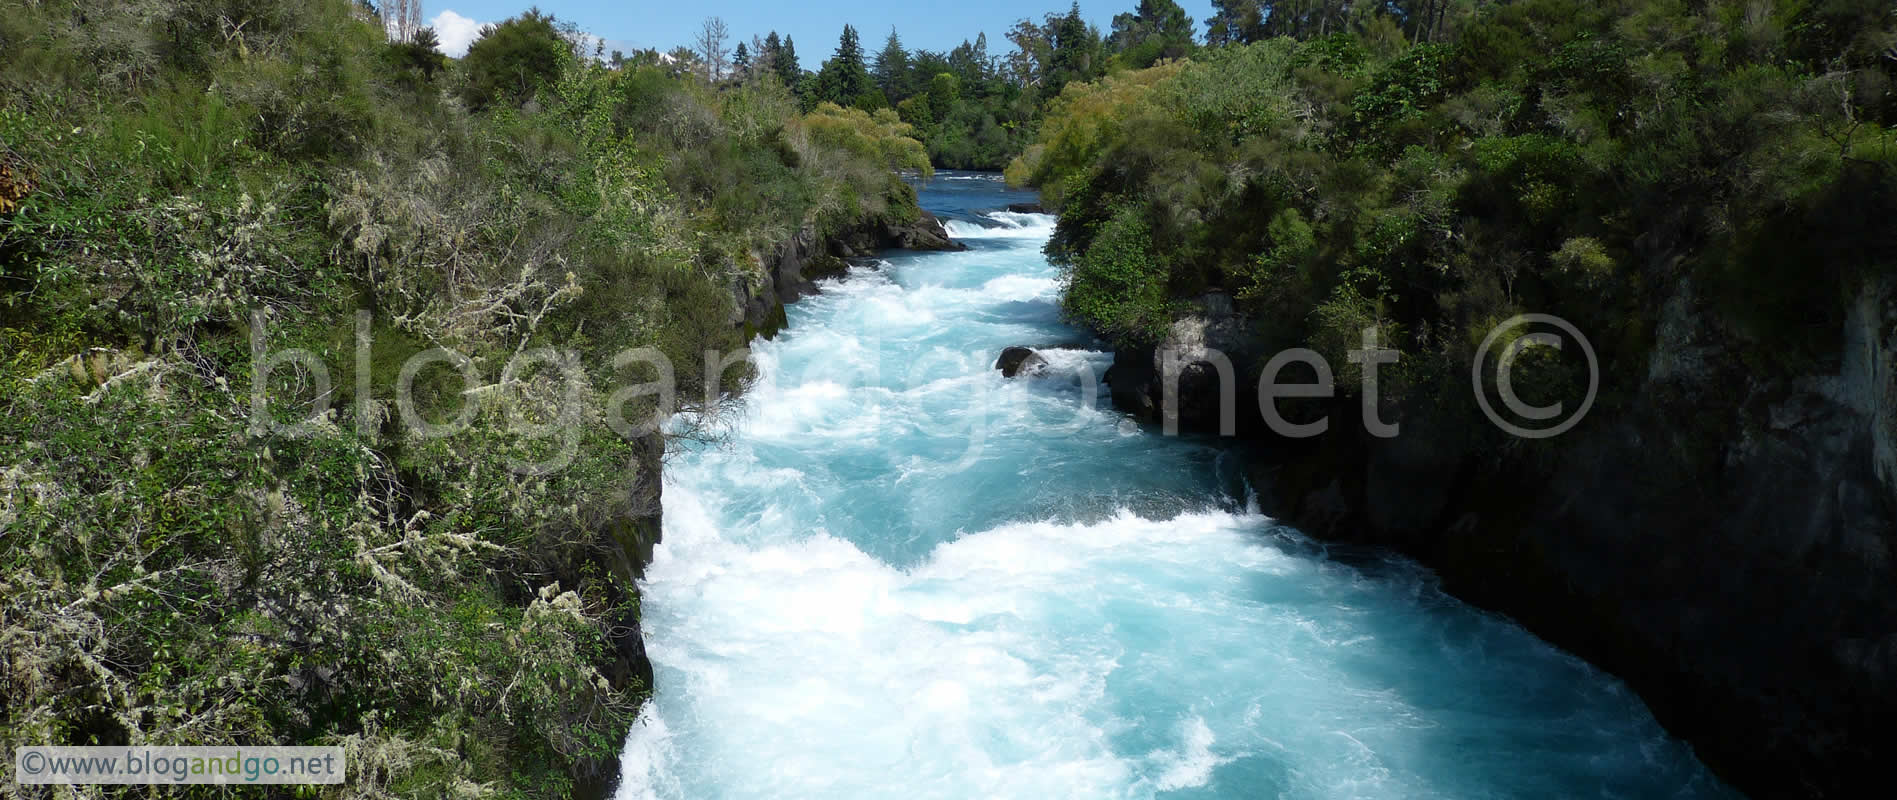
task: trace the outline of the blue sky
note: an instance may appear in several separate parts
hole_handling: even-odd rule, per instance
[[[984,30],[988,35],[991,55],[1011,50],[1003,34],[1021,17],[1037,19],[1051,11],[1065,11],[1072,0],[955,0],[939,3],[868,3],[839,0],[711,0],[612,2],[608,0],[540,0],[540,8],[607,40],[609,48],[655,47],[661,50],[688,44],[706,17],[722,16],[733,34],[733,44],[773,30],[793,36],[804,68],[815,69],[833,50],[844,23],[856,26],[868,51],[879,49],[893,24],[909,48],[946,50]],[[424,15],[442,36],[444,50],[458,57],[476,34],[480,24],[502,20],[534,6],[534,0],[425,0]],[[1134,9],[1139,0],[1093,0],[1081,3],[1082,14],[1106,32],[1113,15]],[[1212,12],[1210,0],[1178,0],[1203,34],[1203,22]]]

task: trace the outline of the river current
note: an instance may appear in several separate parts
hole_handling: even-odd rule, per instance
[[[945,172],[922,188],[922,201],[970,251],[887,254],[789,308],[789,329],[753,346],[760,376],[719,443],[676,447],[666,466],[664,537],[643,582],[645,630],[657,691],[625,745],[619,798],[1686,798],[1731,796],[1621,683],[1504,620],[1442,594],[1429,572],[1397,557],[1338,553],[1258,513],[1232,459],[1210,440],[1164,436],[1116,413],[1099,382],[1112,354],[1058,318],[1059,273],[1040,253],[1054,219],[999,210],[1034,196],[1006,190],[995,176]],[[1040,377],[1008,380],[991,367],[1008,345],[1042,346],[1052,365]]]

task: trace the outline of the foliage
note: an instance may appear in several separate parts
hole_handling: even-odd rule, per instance
[[[553,17],[535,9],[497,24],[486,26],[461,61],[464,77],[461,96],[472,110],[480,111],[497,104],[518,106],[534,96],[535,92],[557,79],[560,68],[572,46]]]
[[[1106,45],[1115,52],[1117,64],[1123,68],[1144,69],[1161,60],[1179,59],[1188,55],[1195,49],[1193,23],[1184,10],[1174,0],[1142,0],[1135,11],[1116,15],[1112,22],[1112,31]]]
[[[1113,74],[1068,88],[1049,108],[1033,145],[1008,167],[1010,181],[1037,185],[1063,215],[1048,252],[1069,270],[1066,310],[1077,319],[1126,343],[1152,340],[1154,308],[1210,289],[1231,292],[1270,347],[1311,346],[1336,356],[1373,324],[1419,374],[1452,374],[1495,322],[1522,312],[1556,313],[1591,331],[1625,331],[1603,346],[1610,381],[1638,381],[1658,312],[1683,277],[1711,298],[1751,364],[1784,368],[1833,349],[1847,299],[1897,261],[1887,224],[1897,186],[1897,118],[1890,110],[1897,60],[1870,54],[1897,41],[1897,11],[1860,3],[1797,4],[1762,10],[1731,2],[1522,0],[1477,10],[1453,3],[1419,3],[1398,19],[1338,3],[1218,2],[1213,44],[1184,62]]]
[[[615,648],[637,610],[636,588],[613,560],[651,519],[658,439],[615,434],[608,415],[637,420],[658,409],[645,400],[614,409],[609,390],[651,379],[614,366],[614,353],[651,346],[682,366],[743,347],[732,292],[761,278],[758,256],[807,228],[833,230],[915,210],[893,167],[927,169],[920,146],[892,116],[827,110],[805,120],[785,89],[770,81],[722,92],[657,66],[616,69],[575,57],[557,23],[534,12],[492,29],[452,76],[422,34],[396,45],[351,2],[204,0],[169,5],[41,2],[0,18],[0,200],[0,697],[0,744],[336,744],[348,749],[352,781],[334,792],[358,796],[563,796],[610,764],[645,693]],[[394,403],[408,358],[437,347],[466,355],[469,378],[442,364],[413,374],[414,416]],[[715,417],[730,390],[680,367],[680,400]],[[311,362],[279,361],[260,377],[254,352],[307,351]],[[461,81],[488,100],[474,113],[450,99]],[[538,367],[508,371],[520,353],[548,353]],[[463,413],[468,425],[431,433]]]
[[[834,56],[825,62],[817,75],[815,92],[805,97],[805,102],[813,107],[817,104],[828,103],[845,106],[864,106],[874,85],[866,67],[857,33],[852,26],[845,25]]]
[[[881,163],[893,170],[916,170],[926,179],[932,172],[926,151],[910,135],[914,129],[900,120],[894,112],[886,109],[870,114],[858,109],[846,109],[827,103],[805,118],[805,123],[815,141],[825,146],[856,155],[874,163]]]

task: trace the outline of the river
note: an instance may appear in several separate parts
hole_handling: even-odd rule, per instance
[[[645,633],[657,676],[656,695],[626,742],[619,798],[1683,798],[1731,796],[1621,683],[1506,621],[1445,596],[1427,571],[1401,558],[1340,554],[1256,512],[1231,458],[1209,440],[1164,436],[1123,419],[1097,382],[1112,356],[1058,318],[1059,271],[1040,254],[1053,219],[994,210],[1033,195],[1007,191],[993,175],[942,173],[922,190],[923,205],[944,218],[966,253],[891,253],[789,309],[789,329],[754,348],[760,376],[723,443],[682,447],[667,463],[664,536],[643,584]],[[1054,346],[1046,375],[1009,381],[991,367],[1007,345]]]

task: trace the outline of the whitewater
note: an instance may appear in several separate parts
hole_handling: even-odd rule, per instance
[[[679,447],[666,464],[664,537],[642,583],[643,621],[657,689],[624,747],[618,798],[1686,798],[1731,796],[1621,683],[1503,620],[1444,596],[1427,570],[1385,554],[1336,551],[1258,513],[1232,456],[1214,440],[1163,436],[1116,413],[1099,382],[1112,353],[1058,317],[1059,271],[1041,255],[1053,218],[997,210],[1034,197],[1005,190],[994,176],[952,172],[923,187],[922,200],[970,250],[956,253],[888,253],[789,309],[790,328],[753,346],[759,376],[723,441]],[[1036,378],[1004,380],[992,365],[1008,345],[1042,347],[1052,368]]]

